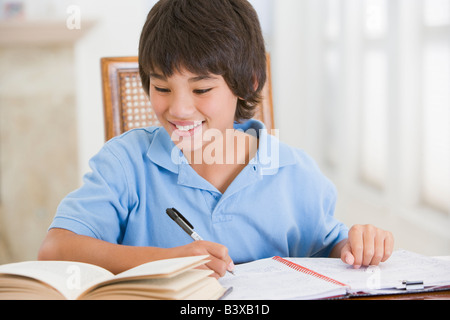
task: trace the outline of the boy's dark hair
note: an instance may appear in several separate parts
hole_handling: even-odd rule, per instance
[[[150,73],[157,71],[162,72],[164,76],[169,77],[183,68],[195,74],[205,75],[210,73],[223,76],[231,91],[239,98],[235,117],[236,121],[251,119],[254,115],[255,108],[261,99],[261,93],[266,81],[266,55],[264,41],[257,13],[247,0],[160,0],[151,10],[142,31],[139,50],[139,68],[144,90],[149,94]]]

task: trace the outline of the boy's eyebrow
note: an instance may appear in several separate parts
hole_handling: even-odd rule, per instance
[[[191,82],[196,82],[204,80],[216,80],[217,78],[211,75],[199,75],[201,76],[197,76],[189,79],[188,81]]]
[[[217,80],[217,78],[211,75],[200,75],[188,79],[189,82],[196,82],[204,80]],[[165,81],[169,80],[163,75],[156,73],[150,73],[149,77],[152,78],[164,81]]]

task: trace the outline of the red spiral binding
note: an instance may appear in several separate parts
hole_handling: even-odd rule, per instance
[[[285,265],[295,270],[303,273],[323,280],[337,285],[343,286],[347,286],[347,285],[336,280],[323,275],[297,264],[277,256],[278,257],[273,257],[273,259],[284,264]]]

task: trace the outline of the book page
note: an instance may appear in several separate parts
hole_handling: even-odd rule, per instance
[[[186,257],[162,260],[147,263],[128,270],[104,281],[96,283],[84,290],[90,292],[96,290],[96,288],[125,281],[141,279],[157,279],[174,277],[188,270],[207,263],[210,260],[205,260],[210,256],[195,256],[191,257]]]
[[[40,281],[46,283],[61,293],[65,298],[70,300],[78,298],[83,292],[92,290],[94,288],[126,279],[153,278],[163,278],[176,276],[187,270],[201,265],[205,263],[208,256],[197,256],[195,257],[189,257],[164,260],[147,263],[124,272],[116,276],[105,269],[93,265],[74,262],[48,261],[37,261],[17,263],[0,266],[0,276],[5,277],[9,275],[15,275],[29,277]]]
[[[235,275],[227,275],[218,281],[226,288],[233,287],[233,291],[225,298],[228,300],[278,300],[301,299],[314,299],[342,295],[346,294],[346,287],[340,286],[317,278],[295,270],[279,262],[272,259],[264,259],[236,266]]]
[[[197,283],[202,281],[210,276],[214,272],[211,270],[200,270],[194,269],[192,270],[188,270],[175,277],[168,278],[150,279],[124,280],[120,282],[102,286],[91,291],[88,290],[81,295],[80,299],[107,299],[110,297],[114,297],[122,299],[132,299],[138,297],[156,298],[155,297],[170,299],[192,287]]]
[[[66,299],[74,299],[87,288],[100,281],[104,281],[113,277],[114,275],[108,271],[102,268],[93,265],[74,262],[42,261],[33,261],[29,262],[16,263],[0,266],[0,277],[3,274],[11,274],[33,278],[46,283],[58,290]]]
[[[152,276],[160,278],[166,277],[170,277],[178,274],[188,269],[194,268],[201,265],[209,261],[205,260],[210,256],[194,256],[192,257],[186,257],[178,258],[156,261],[145,264],[139,266],[119,274],[115,276],[115,280],[127,278],[131,278],[144,276],[147,278],[151,278]]]
[[[402,285],[402,281],[424,281],[425,286],[433,286],[446,285],[450,284],[450,262],[429,257],[403,250],[399,250],[394,252],[390,259],[378,266],[363,267],[359,269],[355,269],[351,266],[346,265],[339,259],[303,258],[288,258],[288,260],[349,285],[352,292],[364,291],[365,292],[372,292],[376,290],[396,288]]]

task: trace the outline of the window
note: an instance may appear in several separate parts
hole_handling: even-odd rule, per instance
[[[423,32],[424,36],[423,47],[423,135],[422,140],[423,148],[422,195],[424,204],[444,212],[450,211],[450,85],[450,0],[425,0],[424,5],[424,19]]]
[[[356,223],[373,224],[394,232],[398,246],[426,254],[445,254],[450,248],[450,6],[450,0],[302,0],[274,1],[275,18],[273,67],[276,120],[284,141],[307,151],[337,187],[339,195],[336,208],[336,217],[348,225]]]
[[[409,1],[367,0],[352,2],[340,0],[327,0],[324,10],[324,25],[323,80],[325,95],[322,106],[327,111],[326,130],[323,155],[323,163],[336,172],[344,170],[342,163],[349,162],[353,164],[340,179],[353,180],[342,183],[368,189],[386,206],[400,207],[421,212],[424,219],[430,219],[426,212],[433,212],[446,219],[450,219],[450,0],[427,0]],[[340,160],[342,150],[353,150],[345,154],[346,160]],[[339,130],[345,130],[350,133],[336,138]],[[353,105],[350,112],[344,112],[349,105]],[[338,117],[339,112],[348,116]],[[352,97],[349,87],[355,92]],[[392,199],[398,202],[392,205]]]

